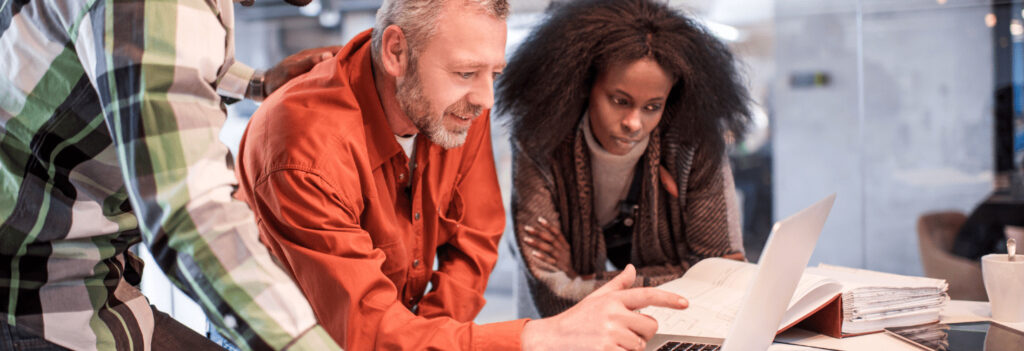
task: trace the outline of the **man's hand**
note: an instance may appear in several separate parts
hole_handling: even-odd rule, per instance
[[[636,270],[629,264],[623,272],[595,291],[571,308],[553,317],[528,322],[522,333],[522,345],[524,350],[643,350],[647,342],[657,331],[657,322],[651,317],[633,311],[648,306],[657,306],[681,309],[688,307],[688,301],[678,295],[655,288],[629,288],[635,280]]]
[[[267,97],[278,88],[293,78],[301,74],[308,72],[313,66],[334,56],[343,46],[329,46],[304,50],[285,58],[275,66],[271,68],[265,73],[264,93]]]
[[[550,224],[544,217],[538,217],[537,221],[538,226],[525,225],[523,228],[527,233],[523,238],[524,243],[531,249],[528,253],[538,259],[538,268],[551,272],[558,271],[562,271],[570,278],[574,278],[578,275],[571,266],[571,248],[562,234],[559,229]]]

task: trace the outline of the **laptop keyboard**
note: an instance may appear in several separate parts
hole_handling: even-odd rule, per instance
[[[676,342],[670,341],[665,343],[656,350],[659,351],[717,351],[721,349],[721,345],[699,344],[690,343],[682,342]]]

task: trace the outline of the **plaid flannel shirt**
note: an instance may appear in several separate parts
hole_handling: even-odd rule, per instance
[[[0,0],[0,223],[0,308],[7,323],[30,330],[59,345],[74,349],[149,350],[154,320],[146,298],[137,290],[142,264],[127,248],[141,241],[150,248],[159,265],[174,283],[198,302],[219,330],[246,349],[338,348],[315,319],[306,299],[289,276],[274,263],[259,239],[253,216],[245,204],[230,198],[236,180],[227,163],[228,150],[217,138],[226,113],[220,95],[241,99],[253,70],[234,61],[233,4],[227,0],[63,0]]]

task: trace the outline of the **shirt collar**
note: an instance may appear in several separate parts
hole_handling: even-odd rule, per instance
[[[384,162],[403,152],[401,146],[396,140],[391,127],[386,118],[373,76],[370,39],[372,29],[362,32],[353,38],[350,45],[361,46],[353,52],[350,58],[349,73],[350,83],[362,114],[369,160],[374,168],[380,167]]]

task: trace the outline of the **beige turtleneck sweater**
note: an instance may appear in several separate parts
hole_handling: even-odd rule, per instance
[[[617,214],[617,205],[627,197],[630,185],[633,178],[637,163],[644,154],[649,141],[649,134],[625,155],[615,155],[605,150],[599,143],[594,136],[589,123],[589,112],[582,118],[585,140],[590,152],[594,192],[594,212],[599,225],[603,226],[614,220]]]

